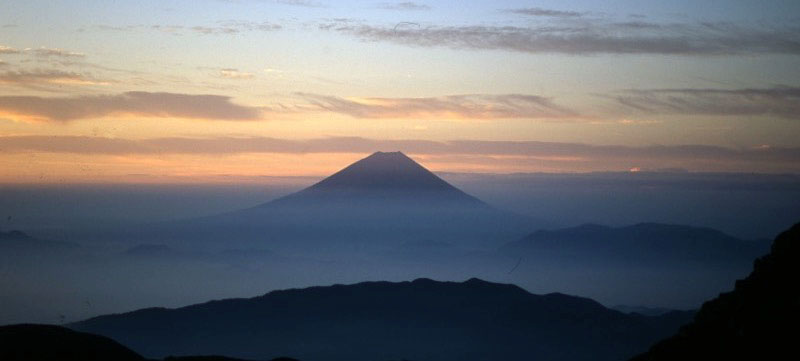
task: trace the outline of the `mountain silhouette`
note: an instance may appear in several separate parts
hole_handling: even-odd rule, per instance
[[[637,361],[694,359],[717,360],[766,360],[789,359],[796,355],[797,327],[800,322],[800,222],[778,236],[774,241],[770,253],[754,262],[752,273],[744,279],[737,281],[733,290],[705,303],[698,312],[693,322],[681,328],[677,334],[656,344],[647,352],[633,359]]]
[[[482,202],[451,185],[434,174],[401,152],[377,152],[352,164],[332,175],[298,193],[297,196],[316,193],[353,191],[358,192],[395,192],[399,193],[428,192],[435,194],[439,197],[448,197],[452,199],[481,204]]]
[[[9,361],[147,361],[142,356],[113,340],[106,337],[72,330],[61,326],[32,324],[20,324],[18,325],[0,326],[0,360]],[[247,361],[239,359],[217,356],[186,356],[178,357],[168,356],[163,361]],[[293,358],[280,357],[270,361],[299,361]]]
[[[641,223],[635,225],[616,228],[592,224],[587,224],[576,227],[553,230],[539,230],[517,241],[505,245],[501,251],[505,253],[530,258],[544,257],[550,261],[589,264],[639,264],[651,266],[658,265],[691,264],[703,266],[736,265],[747,267],[756,258],[768,252],[769,248],[769,241],[749,241],[736,238],[714,229],[690,226],[653,223]]]
[[[19,230],[13,230],[5,232],[0,229],[0,249],[7,252],[44,251],[58,252],[61,251],[79,248],[78,244],[68,242],[47,240],[33,237]]]
[[[133,351],[106,337],[71,330],[60,326],[44,325],[20,324],[22,325],[0,326],[0,360],[9,361],[48,361],[53,360],[76,361],[104,361],[108,360],[123,361],[144,361],[145,359]]]
[[[376,152],[309,187],[293,194],[250,208],[218,215],[181,221],[166,222],[136,229],[131,232],[140,240],[150,243],[197,245],[201,243],[229,247],[264,247],[274,250],[302,253],[313,251],[328,255],[339,252],[347,254],[357,250],[384,250],[408,241],[432,240],[452,243],[457,246],[493,248],[519,237],[537,226],[536,222],[528,218],[496,209],[451,185],[400,152]]]
[[[642,351],[652,342],[676,331],[680,325],[689,320],[692,312],[673,312],[657,317],[624,314],[607,308],[590,299],[558,294],[534,295],[514,285],[493,283],[475,279],[459,283],[418,279],[411,282],[375,282],[275,291],[256,298],[219,300],[175,309],[155,308],[99,317],[69,325],[74,329],[108,336],[149,357],[163,357],[167,355],[214,354],[245,358],[266,358],[287,355],[303,360],[358,361],[391,360],[530,360],[620,360]]]

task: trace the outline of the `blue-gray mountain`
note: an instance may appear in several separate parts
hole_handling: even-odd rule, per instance
[[[350,254],[356,250],[381,251],[404,242],[431,239],[467,247],[494,248],[543,225],[529,218],[496,209],[452,186],[400,152],[377,152],[301,191],[251,208],[214,216],[140,227],[121,237],[134,237],[148,242],[198,246],[212,246],[262,247],[286,253],[299,253]]]
[[[657,317],[624,314],[604,307],[593,300],[560,294],[534,295],[514,285],[492,283],[474,279],[459,283],[418,279],[412,282],[375,282],[275,291],[256,298],[220,300],[176,309],[154,308],[94,318],[70,325],[74,329],[108,336],[149,357],[162,357],[168,355],[213,354],[261,360],[287,354],[302,360],[357,361],[404,359],[417,360],[528,360],[534,357],[538,360],[620,360],[642,351],[652,342],[675,331],[692,316],[690,312],[673,312]]]
[[[748,268],[754,259],[768,252],[770,242],[766,240],[742,240],[710,228],[652,223],[642,223],[634,225],[616,228],[591,224],[582,225],[577,227],[554,230],[539,230],[517,241],[505,245],[500,251],[509,254],[524,257],[544,258],[551,262],[558,262],[562,264],[605,265],[612,264],[616,266],[627,265],[667,266],[674,265],[717,267],[743,266]]]

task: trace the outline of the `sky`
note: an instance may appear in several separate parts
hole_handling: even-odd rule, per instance
[[[800,2],[788,1],[430,1],[401,2],[297,0],[65,1],[11,0],[0,5],[0,183],[248,182],[283,176],[318,176],[328,174],[374,151],[404,151],[433,171],[489,173],[546,172],[644,171],[800,173]]]

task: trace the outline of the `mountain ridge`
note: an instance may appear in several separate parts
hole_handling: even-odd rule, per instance
[[[386,359],[467,360],[503,359],[512,360],[527,359],[533,351],[543,360],[613,360],[631,356],[659,337],[672,332],[689,317],[689,313],[676,313],[659,317],[628,315],[604,307],[594,300],[556,293],[536,296],[515,285],[494,283],[473,278],[463,282],[445,282],[421,278],[411,281],[397,282],[377,281],[274,291],[253,298],[217,300],[175,309],[153,308],[93,318],[69,325],[75,329],[109,336],[150,357],[189,354],[215,354],[243,358],[268,358],[280,355],[291,355],[303,360],[362,361]]]

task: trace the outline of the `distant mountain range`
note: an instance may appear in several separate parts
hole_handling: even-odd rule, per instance
[[[79,247],[77,244],[68,242],[48,240],[35,238],[19,230],[13,230],[5,232],[0,230],[0,249],[4,250],[7,252],[12,250],[17,251],[55,251],[67,249],[74,249]]]
[[[647,352],[633,359],[637,361],[664,360],[768,360],[791,359],[796,357],[797,327],[800,322],[800,222],[775,238],[770,253],[755,262],[752,273],[745,279],[737,281],[733,290],[705,303],[698,312],[693,322],[681,328],[677,334],[656,344]]]
[[[708,228],[654,223],[642,223],[634,225],[616,228],[592,224],[569,228],[553,230],[539,230],[519,240],[503,246],[500,252],[521,257],[544,258],[551,262],[592,264],[639,265],[655,266],[659,265],[690,264],[713,267],[724,265],[737,264],[749,267],[750,262],[768,251],[770,242],[766,240],[749,241],[736,238],[716,230]]]
[[[273,250],[306,254],[315,251],[327,254],[340,252],[351,253],[357,250],[382,250],[406,242],[429,239],[469,247],[494,248],[543,225],[529,218],[496,209],[452,186],[411,159],[401,152],[376,152],[311,186],[296,193],[251,208],[214,216],[180,221],[166,222],[130,230],[129,235],[120,235],[158,243],[205,245],[267,248]]]
[[[560,294],[534,295],[516,286],[473,279],[459,283],[418,279],[412,282],[375,282],[275,291],[256,298],[220,300],[176,309],[152,308],[121,314],[98,317],[69,325],[73,329],[111,337],[150,358],[170,355],[214,354],[254,359],[262,359],[285,355],[308,361],[446,360],[620,360],[641,352],[654,341],[674,332],[691,318],[692,312],[672,312],[656,317],[627,314],[605,308],[593,300]]]

